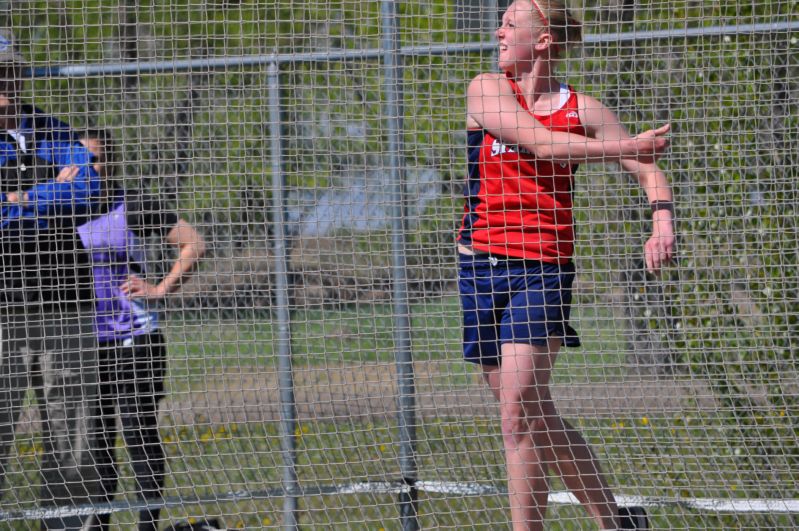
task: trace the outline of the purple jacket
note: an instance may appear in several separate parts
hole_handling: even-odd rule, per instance
[[[148,308],[146,301],[133,301],[123,294],[120,288],[132,271],[143,271],[145,263],[145,251],[141,241],[128,226],[126,204],[122,200],[106,214],[95,218],[77,228],[82,244],[91,257],[95,303],[95,327],[98,340],[104,342],[126,340],[135,336],[150,333],[158,328],[157,314]]]

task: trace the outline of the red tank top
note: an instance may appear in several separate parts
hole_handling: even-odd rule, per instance
[[[572,194],[576,165],[549,161],[537,161],[534,155],[514,145],[506,145],[483,129],[469,129],[468,134],[468,177],[465,189],[465,206],[458,241],[476,250],[502,256],[562,264],[570,261],[574,251],[574,234],[572,204]],[[571,87],[563,85],[561,89],[561,106],[548,116],[529,114],[551,130],[586,135],[585,130],[579,120],[577,95]],[[516,83],[509,79],[520,105],[530,111]]]

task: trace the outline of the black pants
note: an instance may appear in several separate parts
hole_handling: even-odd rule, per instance
[[[102,501],[100,481],[91,450],[97,433],[94,405],[98,394],[97,350],[94,335],[94,307],[90,304],[60,304],[9,303],[2,299],[8,295],[0,286],[0,492],[6,491],[3,481],[17,426],[28,390],[33,388],[37,400],[42,432],[36,439],[44,448],[40,461],[41,507],[49,509],[60,506],[91,504]],[[80,514],[62,516],[54,512],[41,521],[41,529],[81,531],[88,517]]]
[[[141,500],[162,498],[165,473],[165,454],[157,426],[158,401],[164,397],[164,380],[166,368],[166,351],[163,337],[159,331],[148,335],[136,336],[131,342],[99,343],[99,417],[100,431],[94,455],[104,495],[108,502],[112,501],[117,490],[119,477],[118,466],[115,457],[115,444],[119,433],[116,417],[118,407],[124,441],[128,450],[136,482],[137,497]],[[153,531],[158,528],[159,508],[140,511],[139,531]],[[98,515],[97,522],[92,528],[96,530],[109,530],[110,514]]]

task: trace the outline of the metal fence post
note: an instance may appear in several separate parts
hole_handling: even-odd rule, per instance
[[[406,531],[414,531],[419,529],[417,506],[417,465],[415,459],[416,425],[414,368],[411,348],[410,325],[405,254],[405,244],[407,220],[405,202],[405,178],[402,139],[402,111],[400,85],[402,81],[396,9],[394,0],[384,0],[381,5],[382,51],[388,146],[388,174],[392,211],[392,266],[395,357],[397,372],[398,398],[398,424],[400,451],[400,467],[403,481],[406,487],[399,495],[399,505],[402,529]]]
[[[280,69],[277,62],[269,62],[268,67],[268,89],[272,183],[273,238],[275,295],[274,306],[277,323],[278,378],[280,391],[282,438],[284,503],[283,508],[283,529],[288,531],[297,529],[297,516],[299,493],[296,469],[296,452],[295,433],[297,426],[297,416],[294,389],[291,344],[291,317],[289,305],[285,226],[286,218],[284,200],[284,189],[285,181],[282,165],[281,111],[280,104]]]

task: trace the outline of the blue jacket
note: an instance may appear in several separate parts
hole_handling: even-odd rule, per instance
[[[24,187],[20,189],[28,193],[30,200],[21,205],[7,203],[5,193],[20,190],[13,187],[17,183],[0,182],[0,199],[4,203],[0,212],[0,227],[7,227],[15,221],[31,220],[36,222],[41,229],[48,226],[48,219],[57,216],[86,216],[96,205],[101,187],[100,178],[92,167],[92,154],[79,143],[77,135],[68,125],[29,106],[25,105],[23,119],[18,130],[26,135],[26,139],[29,144],[28,153],[23,153],[14,139],[7,132],[0,132],[0,168],[18,165],[20,158],[36,157],[41,163],[51,165],[50,179],[41,182],[41,174],[31,183],[20,181]],[[71,182],[58,183],[53,179],[59,170],[68,166],[78,166],[79,172]]]
[[[91,266],[77,239],[76,228],[105,208],[101,199],[101,179],[91,166],[92,158],[90,152],[80,144],[77,135],[67,125],[29,106],[23,108],[23,118],[18,131],[25,136],[25,150],[8,131],[0,131],[0,199],[4,200],[0,212],[0,302],[15,301],[61,304],[92,301]],[[80,170],[71,182],[58,183],[54,180],[62,168],[76,165]],[[27,192],[29,199],[22,203],[9,203],[4,195],[10,192]]]

